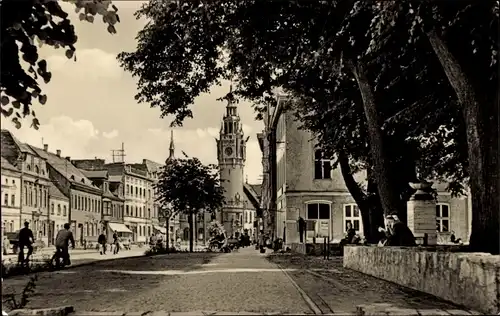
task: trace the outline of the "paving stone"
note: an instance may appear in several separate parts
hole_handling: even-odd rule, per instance
[[[451,315],[471,315],[468,311],[455,309],[451,309],[453,310],[445,310]]]
[[[417,311],[421,316],[425,316],[442,315],[450,315],[450,314],[443,310],[437,309],[418,309]]]
[[[148,313],[147,316],[170,316],[170,313],[166,311],[155,311]]]
[[[387,310],[386,308],[387,315],[393,316],[391,315],[404,316],[419,316],[419,315],[416,309],[412,309],[396,308],[388,308]]]
[[[148,314],[150,312],[148,311],[144,311],[140,312],[128,312],[124,315],[127,316],[143,316]]]

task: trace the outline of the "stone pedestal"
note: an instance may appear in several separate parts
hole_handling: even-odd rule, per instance
[[[408,226],[416,237],[427,234],[427,241],[428,245],[437,245],[436,220],[436,202],[433,196],[428,192],[433,183],[427,183],[410,183],[411,187],[417,190],[407,203],[408,214],[407,219]]]

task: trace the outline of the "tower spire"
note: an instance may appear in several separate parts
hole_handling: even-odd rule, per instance
[[[174,141],[173,130],[171,130],[171,135],[169,149],[169,157],[167,158],[167,162],[171,160],[175,159],[175,148]]]

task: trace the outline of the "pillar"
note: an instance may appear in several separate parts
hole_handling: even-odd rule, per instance
[[[429,193],[432,183],[423,182],[421,183],[409,183],[412,188],[417,190],[407,203],[408,216],[407,220],[408,226],[414,235],[420,235],[427,234],[428,238],[428,245],[437,245],[436,220],[436,202],[434,197]]]

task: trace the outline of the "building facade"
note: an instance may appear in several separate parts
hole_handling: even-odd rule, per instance
[[[1,156],[5,158],[9,163],[19,169],[21,173],[20,179],[22,184],[20,189],[21,201],[21,207],[20,226],[25,222],[29,222],[36,240],[40,241],[46,245],[50,245],[49,241],[52,234],[49,222],[49,185],[51,181],[45,159],[39,156],[30,147],[30,146],[19,141],[10,131],[1,130]]]
[[[21,172],[4,158],[0,156],[1,162],[1,167],[0,171],[1,179],[1,207],[2,229],[2,235],[6,232],[14,232],[21,228]]]
[[[332,161],[319,150],[313,134],[300,128],[300,124],[291,111],[286,111],[290,101],[286,96],[279,96],[276,107],[269,107],[264,119],[265,129],[259,136],[263,157],[264,178],[260,205],[264,208],[264,225],[272,238],[283,238],[287,244],[299,242],[298,223],[299,218],[306,220],[306,242],[326,238],[332,242],[339,242],[345,235],[347,223],[351,222],[358,234],[363,235],[363,225],[359,209],[346,186],[340,170],[332,168]],[[440,184],[436,187],[438,193],[437,222],[438,230],[442,236],[441,240],[445,241],[453,230],[458,238],[466,241],[469,235],[467,198],[452,198]],[[366,174],[360,173],[354,176],[358,183],[364,183]]]
[[[102,201],[101,190],[92,184],[92,181],[85,176],[80,169],[73,165],[69,157],[63,158],[61,155],[61,150],[56,150],[55,154],[49,151],[49,145],[45,143],[43,149],[31,146],[32,150],[36,152],[39,157],[46,160],[51,180],[64,195],[69,198],[69,219],[72,231],[74,232],[76,242],[81,245],[90,242],[95,243],[99,234],[100,228]]]
[[[51,230],[50,240],[50,244],[55,244],[55,239],[57,235],[58,231],[64,228],[64,224],[70,223],[69,216],[69,211],[70,205],[69,198],[62,193],[57,187],[54,183],[50,183],[49,190],[50,224]]]
[[[220,212],[216,216],[218,221],[223,224],[228,235],[238,235],[244,232],[244,216],[246,211],[251,212],[256,212],[255,205],[252,201],[252,197],[244,189],[244,169],[246,158],[246,145],[248,138],[244,139],[244,135],[242,125],[238,114],[236,105],[230,102],[226,105],[226,112],[222,120],[219,136],[220,138],[216,139],[218,163],[221,185],[224,190],[225,202]]]

